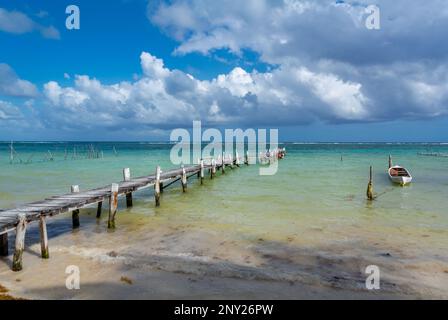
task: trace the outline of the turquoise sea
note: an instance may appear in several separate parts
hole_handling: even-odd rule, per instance
[[[164,238],[163,250],[185,254],[199,251],[201,256],[262,268],[267,255],[283,254],[287,256],[307,252],[307,256],[315,255],[338,261],[337,257],[357,260],[354,266],[346,266],[358,276],[357,287],[361,284],[362,261],[382,265],[389,271],[389,283],[405,282],[407,276],[413,279],[406,292],[430,290],[436,295],[447,295],[448,272],[448,157],[423,156],[418,153],[435,153],[448,154],[448,143],[282,143],[287,152],[286,158],[280,161],[277,175],[260,177],[258,164],[227,170],[225,175],[213,180],[207,179],[202,187],[195,177],[190,179],[187,194],[182,194],[180,186],[176,184],[164,191],[161,208],[154,208],[152,190],[143,190],[134,195],[134,207],[128,211],[121,201],[117,221],[120,243],[145,258],[144,247],[151,247],[153,239],[143,236],[157,229],[170,228],[211,233],[214,239],[224,239],[233,244],[218,252],[212,248],[214,242],[209,239],[209,246],[179,245]],[[6,209],[69,191],[71,185],[78,184],[82,190],[102,186],[122,180],[122,168],[129,167],[134,177],[152,174],[158,164],[164,169],[174,168],[169,159],[172,143],[117,142],[14,142],[15,160],[10,164],[9,141],[0,144],[0,208]],[[320,274],[325,282],[331,273],[327,266],[302,261],[306,267],[301,269],[301,261],[296,261],[290,265],[279,258],[282,264],[269,271],[298,281],[308,274]],[[70,235],[70,215],[55,218],[54,226],[49,225],[51,251],[52,234],[59,247],[83,245],[82,238],[73,239]],[[392,155],[394,164],[405,166],[415,178],[410,186],[403,187],[393,185],[387,178],[388,155]],[[86,228],[79,231],[92,236],[99,232],[91,208],[84,211]],[[374,168],[374,191],[379,197],[371,203],[365,199],[370,165]],[[245,263],[241,251],[261,244],[263,248],[246,254],[251,258]],[[171,271],[176,268],[159,261],[158,268]],[[101,249],[102,241],[95,243]],[[294,270],[300,268],[299,276]]]

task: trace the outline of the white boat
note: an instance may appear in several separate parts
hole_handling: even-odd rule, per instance
[[[391,166],[388,171],[389,177],[390,178],[392,182],[397,183],[403,186],[412,182],[412,177],[408,170],[403,167],[399,166]]]

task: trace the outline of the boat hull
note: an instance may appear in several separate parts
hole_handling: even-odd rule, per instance
[[[412,177],[408,171],[404,168],[399,166],[393,166],[395,167],[391,167],[388,171],[388,173],[390,180],[394,183],[399,184],[402,186],[409,184],[412,182]],[[395,170],[404,170],[406,173],[406,175],[395,175],[391,173]]]

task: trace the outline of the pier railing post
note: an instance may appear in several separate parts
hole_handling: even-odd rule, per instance
[[[25,237],[27,225],[26,216],[25,214],[20,214],[19,217],[19,221],[17,226],[16,229],[15,250],[13,258],[12,270],[15,271],[21,271],[23,267],[22,264],[22,258],[25,245]]]
[[[9,234],[5,233],[1,235],[0,236],[0,257],[3,256],[3,257],[8,256],[9,252],[8,247],[8,235]]]
[[[49,257],[48,238],[46,223],[46,217],[43,215],[41,215],[39,221],[40,236],[41,248],[41,257],[44,259],[48,259]]]
[[[109,203],[109,211],[108,228],[111,229],[115,229],[115,217],[117,212],[118,204],[118,195],[119,185],[115,183],[114,182],[111,186],[111,193]]]
[[[79,218],[79,214],[80,212],[78,208],[77,210],[73,210],[72,215],[72,221],[73,229],[75,229],[79,228],[80,224]],[[71,192],[74,193],[79,193],[80,191],[79,186],[77,185],[72,185],[71,188]]]
[[[127,208],[129,208],[133,206],[133,203],[132,192],[128,192],[127,194],[126,192],[126,202]],[[129,168],[124,168],[123,171],[123,177],[125,182],[130,181],[131,179],[131,173]]]
[[[185,169],[183,165],[182,166],[182,174],[181,181],[182,187],[182,191],[185,193],[187,189],[187,177]]]
[[[158,207],[160,206],[160,177],[161,171],[160,166],[157,166],[156,171],[156,178],[154,188],[155,206]]]

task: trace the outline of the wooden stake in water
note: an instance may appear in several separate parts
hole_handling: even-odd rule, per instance
[[[373,169],[371,165],[370,167],[370,175],[369,182],[367,188],[367,197],[370,201],[374,200],[373,189]]]
[[[392,161],[392,157],[390,154],[389,156],[389,170],[393,165]]]
[[[78,210],[73,210],[72,215],[72,221],[73,229],[75,229],[79,228],[80,224],[79,219],[79,212],[81,212],[77,209]],[[74,193],[79,193],[79,189],[80,190],[78,185],[75,185],[71,186],[71,192]]]

